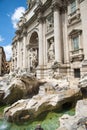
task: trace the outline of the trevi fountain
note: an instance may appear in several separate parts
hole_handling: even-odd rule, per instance
[[[0,130],[34,130],[37,125],[37,124],[41,124],[42,128],[45,130],[84,130],[86,129],[87,115],[87,74],[86,74],[80,79],[73,79],[73,77],[67,76],[55,76],[54,78],[38,79],[32,74],[30,74],[27,72],[16,72],[18,71],[7,74],[2,77],[0,77]]]

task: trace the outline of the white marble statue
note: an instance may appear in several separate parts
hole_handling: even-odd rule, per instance
[[[30,65],[32,68],[36,68],[37,64],[37,49],[35,49],[31,48],[30,51],[29,55],[30,59]]]
[[[50,44],[48,50],[48,61],[53,61],[54,59],[54,42],[52,38],[50,41]]]

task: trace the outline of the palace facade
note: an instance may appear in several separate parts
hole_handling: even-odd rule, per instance
[[[16,30],[16,34],[14,38],[13,37],[12,48],[13,55],[12,58],[12,67],[13,71],[17,69],[22,71],[25,70],[35,74],[38,78],[43,78],[53,76],[53,74],[57,74],[70,75],[75,77],[78,78],[84,74],[87,70],[87,0],[28,0],[28,7],[26,11],[23,15],[18,23],[18,29]]]
[[[6,73],[6,57],[3,47],[0,46],[0,76]]]

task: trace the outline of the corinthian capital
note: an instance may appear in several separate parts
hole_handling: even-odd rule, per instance
[[[55,9],[60,9],[62,6],[62,0],[52,0],[52,8]]]
[[[46,18],[40,15],[40,17],[38,14],[38,22],[40,23],[44,23],[46,19]]]

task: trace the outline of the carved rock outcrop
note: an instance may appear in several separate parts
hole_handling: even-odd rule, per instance
[[[86,130],[86,127],[87,123],[86,125],[87,121],[87,99],[82,100],[78,101],[76,107],[76,111],[75,116],[70,116],[66,114],[61,117],[60,120],[60,127],[56,130]]]
[[[73,89],[69,89],[67,90],[62,90],[58,92],[52,93],[52,89],[51,91],[47,92],[44,94],[39,93],[38,95],[34,96],[30,99],[23,100],[19,100],[19,101],[15,103],[11,106],[5,109],[4,114],[6,119],[9,121],[19,123],[17,122],[24,123],[26,121],[28,121],[35,118],[42,113],[45,112],[57,109],[57,110],[64,109],[63,107],[67,107],[67,103],[70,108],[75,102],[78,98],[80,93],[79,92],[79,88],[77,91]]]
[[[20,99],[26,98],[30,98],[34,95],[38,94],[40,83],[41,85],[41,82],[37,80],[34,76],[25,74],[19,74],[13,78],[10,78],[12,79],[8,82],[7,78],[5,82],[3,79],[6,77],[3,77],[2,81],[3,86],[1,88],[1,92],[2,90],[4,94],[3,97],[0,98],[3,102],[7,104],[11,104],[19,100]],[[9,79],[9,74],[8,77]]]
[[[83,75],[79,82],[79,87],[81,91],[82,95],[83,98],[87,98],[87,73]]]

